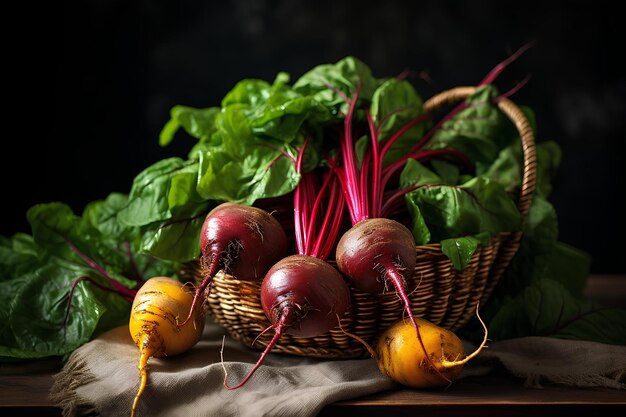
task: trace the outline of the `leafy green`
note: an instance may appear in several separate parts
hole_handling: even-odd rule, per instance
[[[374,91],[370,108],[371,115],[377,125],[379,141],[385,142],[401,128],[412,120],[424,113],[422,100],[409,81],[392,78],[384,82]],[[407,154],[423,134],[425,127],[425,123],[418,123],[402,135],[393,145],[384,160],[384,165],[394,161]]]
[[[335,63],[318,65],[300,77],[294,84],[293,89],[304,96],[309,96],[317,102],[332,110],[334,115],[346,114],[348,109],[346,98],[351,98],[354,94],[358,85],[360,89],[359,96],[361,100],[371,101],[374,92],[385,79],[377,79],[373,76],[370,68],[356,57],[348,56]]]
[[[477,173],[481,173],[482,166],[491,164],[498,154],[499,149],[507,145],[512,141],[511,132],[511,124],[492,101],[499,94],[493,86],[484,86],[467,99],[468,107],[443,124],[426,146],[431,149],[453,148],[459,150],[477,165]]]
[[[283,157],[280,153],[269,148],[258,147],[249,150],[241,159],[235,159],[224,152],[216,151],[208,157],[203,157],[200,162],[201,174],[197,188],[199,193],[207,199],[230,201],[249,205],[258,199],[263,198],[278,197],[292,191],[299,181],[300,175],[295,171],[295,167],[292,161]],[[291,157],[295,156],[294,152],[290,152]]]
[[[201,109],[192,108],[187,106],[177,105],[170,110],[170,120],[165,124],[160,133],[159,138],[159,142],[162,146],[166,146],[173,140],[175,135],[181,127],[191,136],[197,139],[201,142],[205,142],[210,140],[212,134],[215,130],[214,125],[215,118],[219,111],[219,107],[213,107]]]
[[[451,261],[456,270],[463,270],[468,265],[480,242],[477,238],[470,236],[465,236],[465,237],[445,239],[441,241],[441,250]]]
[[[310,125],[324,123],[332,116],[329,110],[311,97],[303,96],[285,83],[285,77],[278,76],[273,85],[257,80],[243,80],[223,99],[221,111],[215,118],[216,131],[213,136],[219,138],[198,154],[199,164],[197,191],[203,199],[230,201],[251,205],[258,199],[276,197],[289,193],[294,189],[300,178],[293,161],[298,149],[302,147],[306,137],[316,144],[315,131]],[[317,163],[317,158],[309,159],[314,164],[304,169],[312,169]],[[309,154],[318,152],[312,145]]]
[[[206,200],[199,195],[196,188],[198,178],[198,162],[191,160],[186,161],[179,158],[169,158],[157,162],[140,172],[134,179],[128,198],[127,204],[119,211],[118,216],[120,223],[130,227],[137,226],[142,226],[156,222],[161,222],[179,216],[188,216],[198,212],[199,208],[204,208],[207,204]]]
[[[517,195],[520,189],[523,169],[523,165],[521,149],[521,144],[518,142],[510,145],[502,150],[492,165],[487,168],[485,175],[503,184],[506,190]],[[561,150],[557,143],[553,141],[548,141],[536,144],[536,156],[537,162],[536,169],[537,181],[535,189],[535,195],[542,197],[548,197],[551,191],[552,185],[552,179],[555,174],[561,159]]]
[[[567,339],[588,340],[612,344],[626,344],[626,322],[624,318],[625,310],[614,308],[603,308],[581,298],[572,296],[563,284],[549,278],[545,278],[532,283],[517,296],[507,298],[489,324],[490,337],[496,339],[504,339],[518,337],[522,335],[547,336]]]
[[[105,199],[89,203],[81,216],[76,216],[67,205],[60,203],[37,204],[26,213],[32,229],[32,235],[17,234],[10,238],[3,238],[0,247],[0,324],[0,360],[31,359],[55,356],[63,357],[101,332],[127,322],[130,309],[130,301],[112,291],[103,291],[84,279],[92,280],[102,286],[111,288],[109,277],[128,288],[129,294],[147,278],[158,275],[172,275],[177,268],[174,264],[140,252],[139,229],[128,227],[117,222],[117,213],[126,203],[126,196],[114,193]],[[76,284],[70,301],[70,289]]]
[[[486,232],[494,234],[506,231],[515,231],[520,230],[521,226],[520,214],[512,199],[503,189],[500,184],[485,177],[474,177],[463,184],[456,186],[441,184],[426,184],[406,194],[406,201],[412,211],[418,208],[431,234],[431,240],[437,242],[445,239],[470,235]]]

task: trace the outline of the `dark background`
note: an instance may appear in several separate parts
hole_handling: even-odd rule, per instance
[[[563,151],[563,160],[554,183],[552,199],[560,219],[560,239],[593,255],[592,273],[624,273],[625,225],[623,210],[626,117],[623,16],[603,2],[411,1],[290,1],[246,0],[222,2],[143,0],[88,0],[72,3],[57,3],[51,11],[34,8],[13,16],[19,24],[4,42],[14,59],[4,62],[11,75],[5,78],[7,88],[18,88],[18,95],[4,98],[11,109],[5,120],[1,170],[3,219],[0,234],[7,236],[19,231],[30,232],[24,213],[33,204],[57,200],[69,203],[77,213],[90,201],[104,197],[113,191],[128,192],[134,175],[155,161],[173,155],[185,156],[191,142],[182,137],[166,149],[158,146],[158,134],[175,104],[203,107],[217,105],[226,92],[241,78],[259,78],[272,81],[278,71],[288,71],[294,80],[316,64],[333,62],[352,54],[369,64],[376,76],[393,76],[407,69],[426,73],[431,80],[413,79],[423,99],[451,86],[475,84],[496,64],[529,40],[537,43],[495,83],[504,91],[530,73],[530,82],[512,98],[518,103],[531,106],[537,114],[538,140],[557,140]]]

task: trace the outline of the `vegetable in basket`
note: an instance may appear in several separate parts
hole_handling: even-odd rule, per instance
[[[196,290],[189,313],[183,324],[190,319],[201,297],[206,297],[205,291],[218,271],[223,270],[225,274],[234,276],[241,280],[260,280],[274,263],[287,253],[287,237],[280,223],[268,213],[260,208],[227,202],[221,204],[212,210],[206,217],[201,230],[200,239],[201,256],[200,261],[204,277]]]

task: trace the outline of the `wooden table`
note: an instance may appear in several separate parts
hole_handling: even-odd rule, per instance
[[[506,375],[491,375],[484,377],[473,377],[457,381],[445,390],[400,390],[381,393],[361,398],[334,403],[324,408],[318,417],[353,416],[417,416],[421,417],[436,416],[526,416],[553,416],[557,415],[578,416],[604,416],[613,415],[626,416],[626,391],[607,389],[576,389],[546,384],[543,389],[526,389],[521,381]],[[52,375],[60,369],[61,363],[55,360],[45,360],[30,363],[10,364],[0,364],[0,416],[61,416],[60,410],[54,407],[47,398],[52,382]],[[626,300],[626,277],[603,276],[590,279],[587,294],[591,299],[600,300],[608,304],[619,306]]]

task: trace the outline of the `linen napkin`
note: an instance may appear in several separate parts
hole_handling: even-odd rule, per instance
[[[542,388],[542,383],[552,383],[574,387],[600,387],[618,389],[626,389],[626,346],[604,344],[588,341],[559,339],[547,337],[525,337],[514,339],[498,341],[482,351],[464,370],[464,376],[490,373],[497,366],[501,366],[514,376],[524,379],[524,385],[533,388]],[[466,346],[466,352],[471,352],[473,348]]]
[[[260,356],[260,352],[250,349],[228,337],[224,338],[225,330],[209,321],[205,327],[201,340],[189,352],[170,358],[151,358],[148,363],[148,384],[139,402],[135,416],[190,416],[248,417],[255,416],[315,416],[326,404],[394,388],[394,383],[380,373],[374,360],[324,360],[277,354],[269,354],[262,365],[243,387],[231,391],[223,387],[224,369],[219,358],[223,343],[224,365],[228,373],[229,386],[242,380]],[[110,331],[74,351],[61,371],[55,375],[50,397],[55,404],[61,407],[64,416],[96,415],[101,416],[129,416],[133,400],[139,385],[139,376],[137,368],[138,350],[132,341],[127,325]]]
[[[148,365],[148,385],[139,402],[136,416],[195,416],[210,417],[295,416],[314,417],[326,404],[401,387],[380,373],[373,359],[347,360],[323,360],[270,353],[263,364],[243,387],[233,391],[223,388],[224,371],[219,357],[223,344],[224,365],[228,372],[228,381],[231,386],[242,380],[260,356],[260,352],[252,350],[224,335],[226,331],[213,323],[207,322],[201,341],[188,352],[171,358],[150,358]],[[514,376],[524,378],[526,387],[540,388],[542,383],[549,382],[581,387],[606,387],[626,390],[626,346],[617,346],[583,341],[563,340],[541,337],[527,337],[492,343],[467,365],[460,377],[483,375],[504,368]],[[137,368],[138,350],[132,341],[127,326],[111,330],[76,350],[60,372],[55,375],[50,399],[61,408],[64,416],[128,416],[139,385],[139,377]],[[471,353],[475,347],[466,343],[466,352]]]

